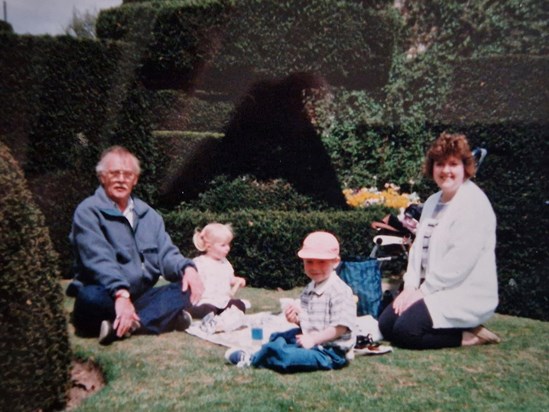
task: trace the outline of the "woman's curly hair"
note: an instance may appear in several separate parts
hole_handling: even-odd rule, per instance
[[[462,134],[454,134],[443,132],[432,144],[427,152],[424,164],[424,173],[428,178],[433,178],[433,167],[435,162],[443,161],[451,157],[455,157],[462,160],[464,167],[464,177],[467,179],[475,175],[476,171],[476,164],[466,136]]]

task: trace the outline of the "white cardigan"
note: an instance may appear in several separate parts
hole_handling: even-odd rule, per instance
[[[496,218],[488,198],[480,188],[470,180],[466,180],[460,187],[433,231],[429,244],[429,266],[424,283],[420,285],[423,238],[425,234],[426,223],[432,215],[435,207],[441,196],[441,192],[436,193],[428,198],[424,205],[415,241],[411,248],[406,272],[404,276],[404,288],[420,288],[424,295],[424,300],[431,316],[434,328],[463,328],[474,327],[484,322],[492,316],[498,303],[498,288],[495,255],[496,233]]]

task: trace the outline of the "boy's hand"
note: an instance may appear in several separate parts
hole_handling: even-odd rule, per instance
[[[299,324],[299,317],[300,307],[295,304],[292,303],[287,306],[284,312],[286,318],[288,322],[292,323]]]
[[[306,349],[309,349],[316,345],[316,344],[315,340],[313,336],[309,334],[307,335],[301,334],[303,335],[297,335],[296,338],[298,344],[302,347]]]
[[[340,337],[349,331],[347,327],[339,325],[335,327],[330,326],[325,329],[321,331],[315,331],[305,334],[297,335],[296,337],[297,343],[307,350],[317,345],[321,345],[327,342],[330,342]]]

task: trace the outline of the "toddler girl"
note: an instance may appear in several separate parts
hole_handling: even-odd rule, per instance
[[[245,313],[246,307],[244,301],[237,299],[232,299],[237,289],[246,285],[245,279],[234,275],[233,267],[226,257],[230,250],[230,244],[233,238],[233,233],[230,224],[210,223],[201,230],[196,230],[193,237],[193,243],[198,250],[205,253],[193,259],[205,289],[201,299],[196,305],[187,310],[193,318],[202,318],[211,312],[218,315],[231,306],[235,306]]]

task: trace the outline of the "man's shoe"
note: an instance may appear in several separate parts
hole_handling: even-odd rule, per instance
[[[129,332],[126,334],[130,336],[126,336],[129,337],[133,335],[140,335],[147,334],[147,330],[143,327],[139,321],[135,320],[133,322],[132,328],[131,326],[130,332]]]
[[[187,311],[183,310],[177,315],[175,323],[175,330],[180,332],[184,331],[190,326],[192,322],[192,317]]]
[[[109,345],[117,339],[116,332],[111,321],[105,320],[101,322],[99,337],[98,339],[100,345]]]
[[[83,286],[82,282],[78,281],[76,279],[71,281],[67,287],[66,292],[66,296],[76,298],[79,292],[82,288]]]
[[[249,367],[251,364],[251,357],[249,353],[242,349],[234,348],[229,348],[225,353],[224,357],[227,362],[240,368]]]

